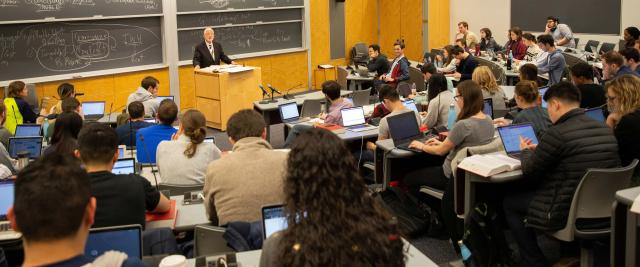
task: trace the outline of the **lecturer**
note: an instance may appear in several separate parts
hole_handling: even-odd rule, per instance
[[[204,30],[203,36],[205,40],[195,47],[193,59],[193,64],[196,69],[204,68],[208,67],[212,65],[220,65],[221,60],[228,64],[236,64],[228,56],[224,54],[222,47],[219,43],[215,42],[214,41],[215,34],[212,28],[209,27]]]

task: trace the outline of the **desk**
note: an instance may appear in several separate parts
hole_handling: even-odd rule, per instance
[[[351,131],[344,129],[344,132],[339,133],[335,134],[341,139],[346,142],[365,140],[373,138],[377,138],[379,130],[378,127],[374,129],[358,132]],[[285,135],[287,135],[289,129],[298,124],[311,126],[313,124],[310,122],[304,122],[302,123],[293,124],[291,123],[285,123]]]
[[[365,82],[369,82],[373,81],[376,74],[375,72],[369,72],[367,77],[364,77],[359,75],[352,70],[351,69],[347,69],[347,66],[340,66],[338,67],[348,73],[346,79],[349,83],[349,81],[353,82],[354,86],[353,90],[352,89],[350,84],[348,89],[352,91],[359,90],[363,90],[362,85]]]
[[[123,113],[113,112],[112,113],[108,113],[104,114],[104,116],[98,120],[97,121],[98,123],[102,123],[111,125],[112,127],[117,124],[117,117]]]
[[[634,213],[629,210],[634,200],[640,193],[640,187],[634,187],[616,192],[616,198],[613,206],[611,228],[611,252],[610,256],[611,266],[638,266],[637,256],[640,252],[637,245],[638,237],[638,214]]]
[[[196,225],[209,224],[210,222],[206,214],[205,208],[203,203],[187,205],[183,205],[183,196],[172,196],[171,199],[176,201],[176,205],[177,213],[175,220],[175,227],[171,227],[174,225],[174,220],[165,220],[159,221],[147,222],[146,229],[151,229],[163,227],[167,227],[172,228],[176,231],[193,231]]]

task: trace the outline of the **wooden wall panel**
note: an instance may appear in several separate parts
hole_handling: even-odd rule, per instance
[[[391,1],[381,0],[379,1],[380,5],[380,33],[379,31],[380,39],[380,44],[382,53],[386,55],[389,59],[393,59],[395,57],[393,51],[393,45],[396,40],[401,38],[402,35],[401,30],[401,11],[399,3],[399,0]]]
[[[405,54],[409,59],[416,60],[420,60],[423,54],[422,35],[422,10],[423,0],[401,0],[401,33],[402,37],[405,41],[406,48],[405,49]],[[428,2],[434,2],[434,0]]]
[[[115,98],[114,111],[117,108],[126,106],[128,96],[139,87],[141,82],[145,77],[150,76],[157,78],[160,82],[158,95],[170,95],[170,86],[168,70],[164,69],[162,70],[158,70],[142,72],[136,72],[121,74],[114,77],[114,84]]]
[[[191,65],[187,66],[180,67],[178,72],[179,74],[180,98],[180,108],[182,109],[191,108],[195,108],[196,104],[195,97],[195,84],[193,68]]]
[[[438,48],[444,47],[445,45],[449,44],[449,40],[450,18],[450,0],[439,0],[437,1],[429,1],[428,16],[429,16],[428,25],[428,29],[429,49]]]

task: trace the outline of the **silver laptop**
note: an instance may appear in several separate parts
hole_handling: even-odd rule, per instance
[[[21,234],[13,231],[10,227],[7,217],[8,209],[13,206],[14,196],[14,191],[15,185],[13,180],[0,181],[0,241],[5,240],[12,240],[21,238]]]
[[[362,107],[354,107],[350,108],[346,108],[341,110],[342,120],[343,125],[346,129],[351,131],[358,132],[376,129],[378,127],[367,124],[365,120],[364,111]]]
[[[91,229],[85,247],[85,255],[94,259],[109,251],[113,250],[126,253],[128,257],[133,258],[142,259],[143,254],[142,247],[142,227],[139,225],[126,225],[121,226],[98,228]]]
[[[82,112],[83,110],[85,120],[97,120],[101,119],[104,115],[105,111],[105,101],[94,101],[92,102],[83,102],[82,105]]]
[[[122,159],[118,159],[114,165],[113,170],[112,168],[112,173],[117,175],[122,174],[126,175],[131,174],[136,174],[137,172],[134,158],[124,158]]]
[[[520,124],[514,124],[502,127],[497,128],[499,134],[504,148],[507,155],[513,158],[520,160],[520,155],[522,151],[520,148],[520,138],[522,137],[527,138],[531,140],[533,144],[538,144],[538,141],[535,135],[535,132],[531,123],[524,123]]]

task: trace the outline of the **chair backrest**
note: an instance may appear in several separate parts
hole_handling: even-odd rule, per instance
[[[573,54],[563,52],[562,55],[564,56],[566,63],[567,66],[571,67],[581,62],[585,63],[587,62],[580,57],[578,57]]]
[[[595,53],[598,51],[592,51],[592,48],[590,47],[595,47],[597,48],[599,46],[600,42],[595,40],[588,40],[586,44],[584,50],[588,52]]]
[[[216,226],[208,225],[196,225],[194,232],[194,257],[221,254],[228,252],[234,252],[234,250],[228,246],[226,241],[223,236],[226,230],[225,228]]]
[[[406,82],[401,82],[397,85],[396,89],[399,95],[406,98],[408,96],[411,94],[411,86]]]
[[[615,44],[613,43],[602,43],[602,45],[599,51],[599,53],[606,53],[610,51],[613,51],[615,47]]]
[[[426,90],[425,86],[424,77],[420,69],[413,67],[409,67],[410,81],[411,84],[415,83],[416,84],[416,88],[418,92]]]
[[[337,80],[338,84],[340,84],[343,90],[348,90],[347,85],[347,77],[349,73],[350,72],[346,69],[341,67],[338,67],[337,70]]]
[[[183,185],[173,184],[163,183],[159,183],[158,186],[159,190],[169,190],[169,195],[172,196],[177,196],[184,195],[184,193],[195,191],[202,191],[204,186],[203,184],[195,185]]]
[[[621,39],[620,41],[619,39],[618,46],[618,51],[621,51],[625,49],[626,47],[627,42],[623,39]]]
[[[366,89],[368,90],[364,90],[354,91],[352,98],[354,106],[362,106],[369,105],[370,103],[370,95],[371,89]]]
[[[573,38],[575,45],[576,49],[577,48],[580,40],[580,38]]]
[[[366,63],[366,62],[368,58],[368,46],[364,43],[356,43],[352,49],[351,52],[351,58],[352,64],[361,64]]]
[[[305,99],[302,106],[301,117],[312,117],[317,115],[321,113],[321,107],[324,101],[326,100],[322,99]]]

